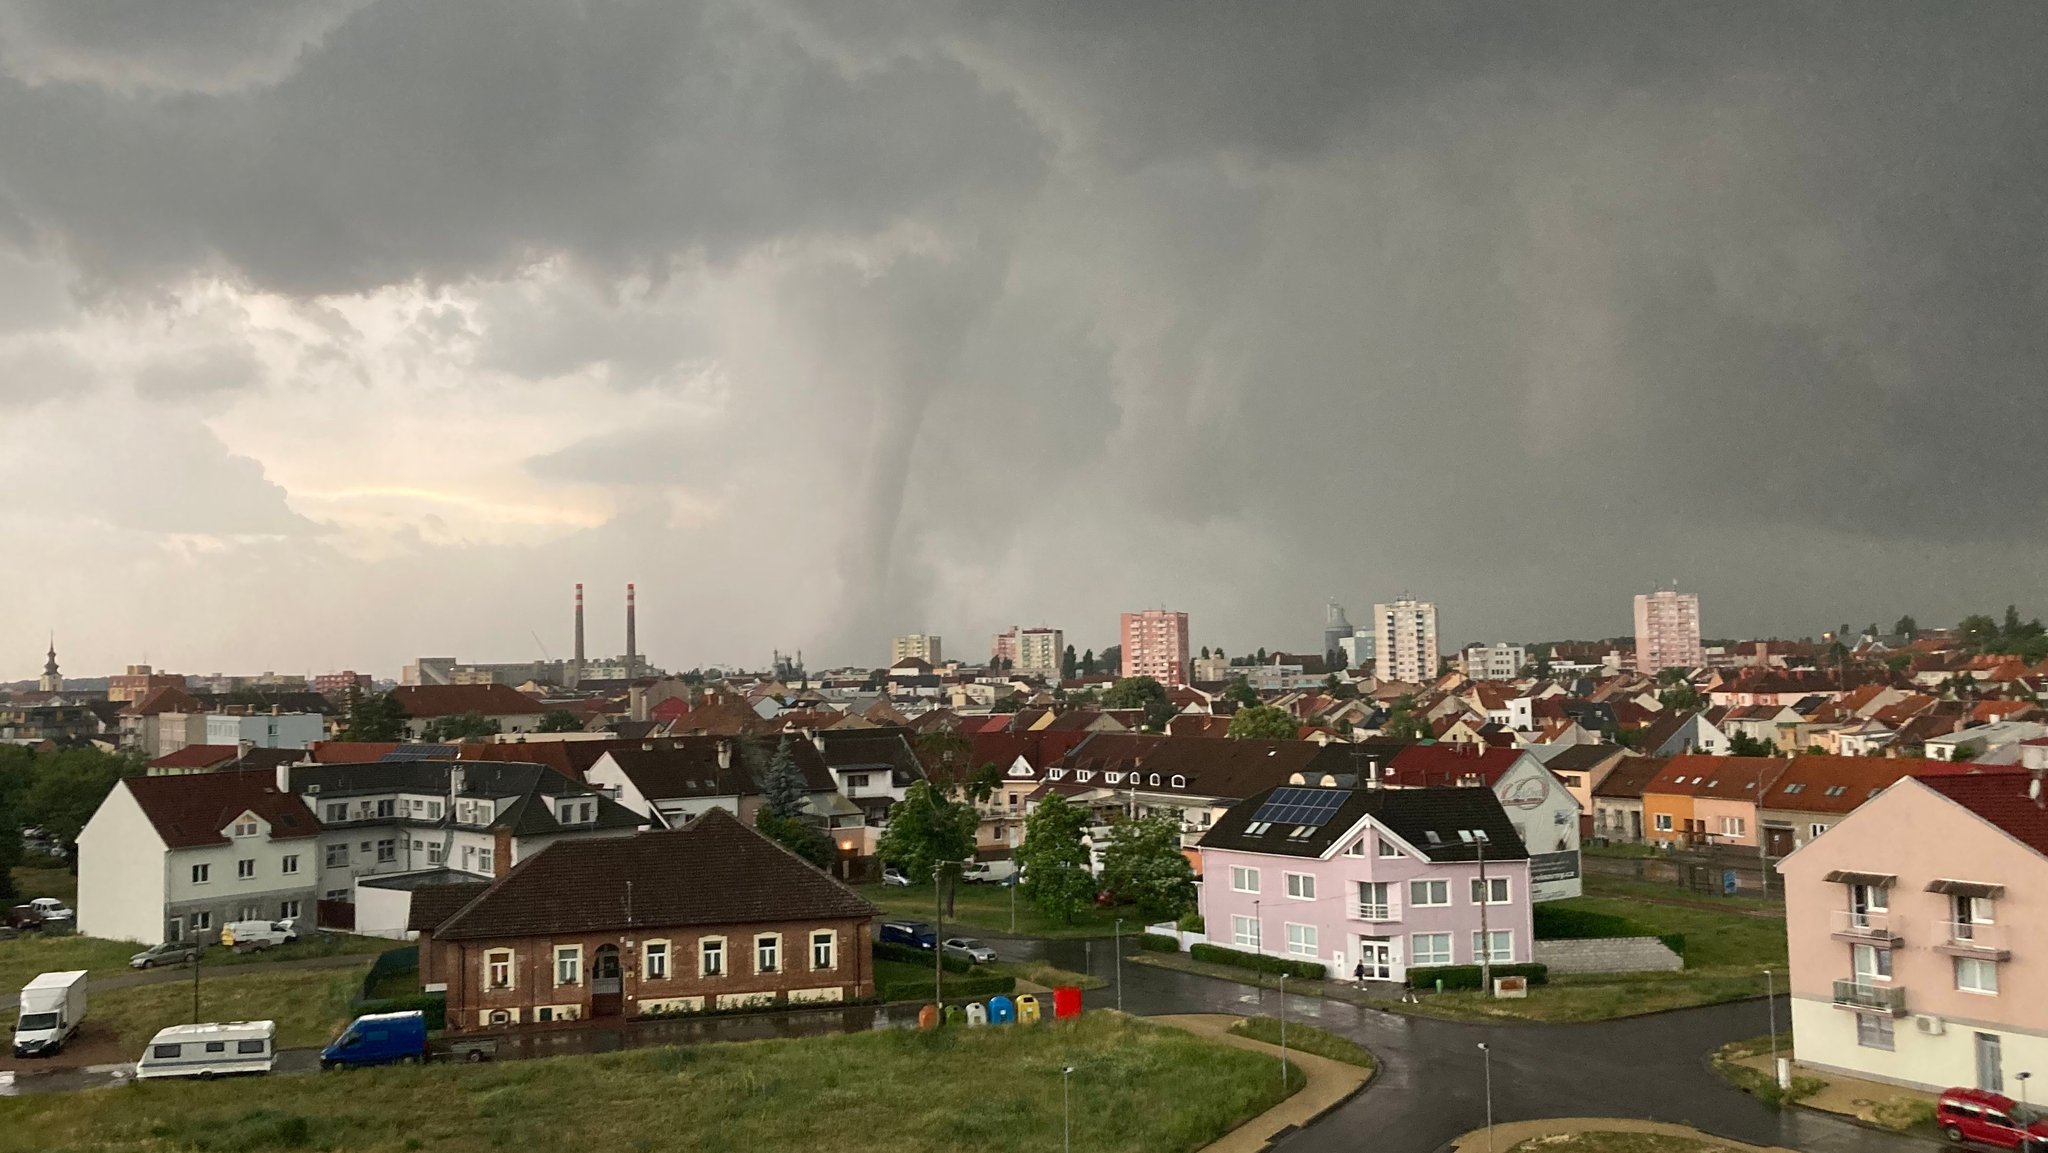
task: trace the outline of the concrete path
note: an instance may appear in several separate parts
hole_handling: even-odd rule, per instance
[[[1754,1145],[1716,1136],[1686,1126],[1645,1121],[1608,1118],[1561,1118],[1548,1120],[1496,1124],[1490,1133],[1483,1128],[1456,1139],[1450,1146],[1450,1153],[1504,1153],[1522,1141],[1555,1135],[1588,1132],[1614,1132],[1651,1133],[1695,1139],[1738,1153],[1792,1153],[1779,1147]]]
[[[254,961],[220,965],[201,965],[201,980],[205,981],[251,973],[298,969],[341,968],[360,965],[365,967],[376,958],[374,954],[345,954],[280,961]],[[153,984],[193,981],[192,969],[184,965],[131,971],[87,980],[88,995],[109,991]],[[0,996],[0,1010],[11,1010],[18,1006],[19,995],[17,991]]]
[[[1200,1153],[1261,1153],[1281,1131],[1308,1125],[1356,1093],[1373,1076],[1366,1068],[1290,1049],[1286,1059],[1304,1073],[1307,1081],[1300,1091],[1204,1148]],[[1208,1040],[1269,1055],[1277,1062],[1281,1054],[1278,1046],[1231,1034],[1228,1030],[1243,1017],[1220,1014],[1185,1014],[1151,1017],[1149,1021],[1185,1030]]]

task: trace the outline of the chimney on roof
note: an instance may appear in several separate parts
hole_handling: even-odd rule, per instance
[[[716,742],[716,757],[718,766],[722,771],[731,768],[732,752],[732,740],[722,738]]]
[[[574,655],[567,677],[569,689],[579,687],[585,661],[584,594],[582,583],[578,581],[575,585],[574,608]]]
[[[637,661],[635,588],[633,583],[629,582],[626,587],[626,674],[628,681],[637,677]]]

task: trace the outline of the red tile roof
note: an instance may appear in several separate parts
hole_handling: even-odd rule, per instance
[[[1741,757],[1689,754],[1672,757],[1643,790],[1645,795],[1657,794],[1726,799],[1745,799],[1753,801],[1769,792],[1769,786],[1790,762],[1771,757]]]
[[[506,685],[450,685],[402,686],[392,690],[391,697],[409,717],[417,719],[456,716],[472,713],[489,716],[538,715],[548,711],[542,703]]]
[[[317,764],[362,764],[378,762],[383,756],[401,747],[398,742],[315,741],[309,748],[311,759]]]
[[[1476,777],[1491,787],[1525,754],[1518,749],[1488,748],[1481,750],[1442,744],[1417,744],[1405,747],[1394,757],[1385,770],[1386,783],[1399,787],[1435,787],[1454,786],[1468,778]]]
[[[130,715],[147,716],[170,712],[183,713],[199,711],[199,701],[180,686],[160,686],[128,705],[124,712]]]
[[[1923,784],[1972,812],[2042,854],[2048,856],[2048,809],[2028,797],[2030,774],[2021,768],[2008,771],[1923,775],[1915,777]]]
[[[1767,792],[1763,808],[1822,813],[1849,813],[1904,776],[1948,771],[1946,763],[1916,758],[1883,758],[1805,755],[1793,758]]]
[[[319,832],[314,815],[297,795],[277,791],[273,772],[252,771],[128,778],[123,782],[168,847],[181,848],[229,843],[221,832],[245,812],[253,812],[270,825],[272,839],[312,838]]]

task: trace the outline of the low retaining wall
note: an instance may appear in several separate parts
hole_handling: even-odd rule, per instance
[[[1535,941],[1534,960],[1548,967],[1550,973],[1609,973],[1667,971],[1681,971],[1684,967],[1683,958],[1654,937],[1630,937]]]

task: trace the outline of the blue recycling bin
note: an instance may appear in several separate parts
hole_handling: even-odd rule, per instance
[[[1014,1023],[1016,1018],[1015,1004],[1009,996],[999,995],[992,998],[988,1004],[988,1020],[990,1024],[1005,1024]]]

